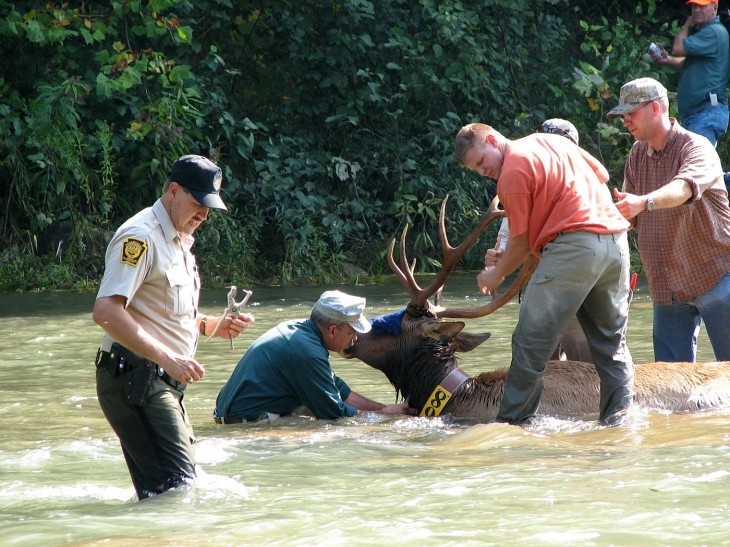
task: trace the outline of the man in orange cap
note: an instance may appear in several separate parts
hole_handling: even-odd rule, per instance
[[[684,128],[704,136],[715,146],[722,135],[726,132],[728,124],[727,87],[730,74],[730,39],[727,31],[717,15],[718,0],[690,0],[686,3],[691,7],[691,13],[674,39],[671,56],[664,51],[659,55],[652,56],[655,62],[667,65],[679,71],[678,96],[678,112]]]

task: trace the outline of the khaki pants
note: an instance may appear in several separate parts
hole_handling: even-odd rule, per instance
[[[601,389],[599,413],[601,422],[610,423],[632,404],[634,393],[634,365],[625,340],[629,301],[629,253],[626,232],[604,235],[587,232],[562,233],[544,247],[540,264],[529,282],[523,295],[518,322],[512,337],[512,360],[497,420],[517,424],[523,423],[536,415],[542,394],[544,373],[551,355],[566,331],[570,322],[576,315],[585,334],[600,380]]]

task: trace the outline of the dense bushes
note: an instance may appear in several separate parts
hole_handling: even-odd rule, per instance
[[[651,40],[667,42],[672,33],[667,14],[654,14],[655,3],[616,3],[588,22],[580,19],[588,3],[563,0],[462,1],[452,0],[331,1],[115,0],[105,3],[17,2],[1,6],[0,53],[8,60],[0,82],[0,174],[6,182],[2,187],[0,289],[26,289],[54,285],[48,274],[18,276],[16,272],[49,272],[48,265],[68,269],[64,284],[94,284],[100,277],[105,236],[125,218],[157,197],[172,162],[182,153],[201,153],[224,166],[224,196],[232,211],[226,216],[215,213],[198,234],[197,252],[208,286],[255,281],[292,283],[341,279],[359,271],[377,275],[387,269],[384,254],[389,239],[410,223],[414,256],[422,256],[421,265],[432,266],[436,212],[443,196],[450,192],[449,229],[454,240],[467,233],[494,192],[493,185],[456,167],[450,145],[459,126],[478,119],[494,124],[510,137],[532,132],[545,117],[568,117],[579,127],[584,146],[603,159],[618,182],[629,140],[619,125],[607,123],[604,112],[615,104],[621,83],[647,73],[671,83],[672,74],[657,74],[643,52]],[[476,266],[484,249],[474,249],[466,266]]]

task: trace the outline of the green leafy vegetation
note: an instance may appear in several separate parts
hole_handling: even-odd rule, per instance
[[[494,194],[494,183],[461,170],[453,159],[452,140],[461,125],[478,120],[490,123],[512,138],[532,132],[548,117],[568,117],[579,129],[583,146],[604,161],[618,186],[631,137],[604,115],[616,102],[621,84],[635,77],[650,74],[675,89],[674,76],[651,64],[645,52],[650,41],[668,44],[685,12],[683,6],[658,13],[656,0],[602,4],[564,0],[460,1],[456,0],[328,1],[114,0],[105,3],[71,2],[13,2],[0,5],[0,52],[6,61],[0,80],[0,184],[0,290],[93,287],[101,278],[106,240],[122,221],[157,198],[173,161],[182,154],[197,153],[210,157],[225,169],[223,195],[231,213],[214,213],[197,234],[196,251],[206,287],[251,283],[330,283],[377,278],[388,271],[385,257],[389,241],[410,224],[410,253],[425,272],[438,266],[437,217],[441,201],[448,192],[448,231],[453,242],[468,233]],[[468,256],[462,267],[477,268],[497,226]],[[718,148],[726,161],[729,147],[724,140]]]

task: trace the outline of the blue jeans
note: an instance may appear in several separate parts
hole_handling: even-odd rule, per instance
[[[703,109],[682,118],[682,127],[693,132],[704,136],[716,147],[720,138],[727,130],[730,115],[727,104],[720,103],[713,107],[708,100]]]
[[[730,360],[730,336],[728,336],[728,325],[730,325],[730,273],[726,273],[713,288],[687,302],[668,304],[654,304],[653,338],[655,359],[659,361],[678,362],[694,362],[696,358],[698,333],[703,319],[716,359],[720,361]]]

